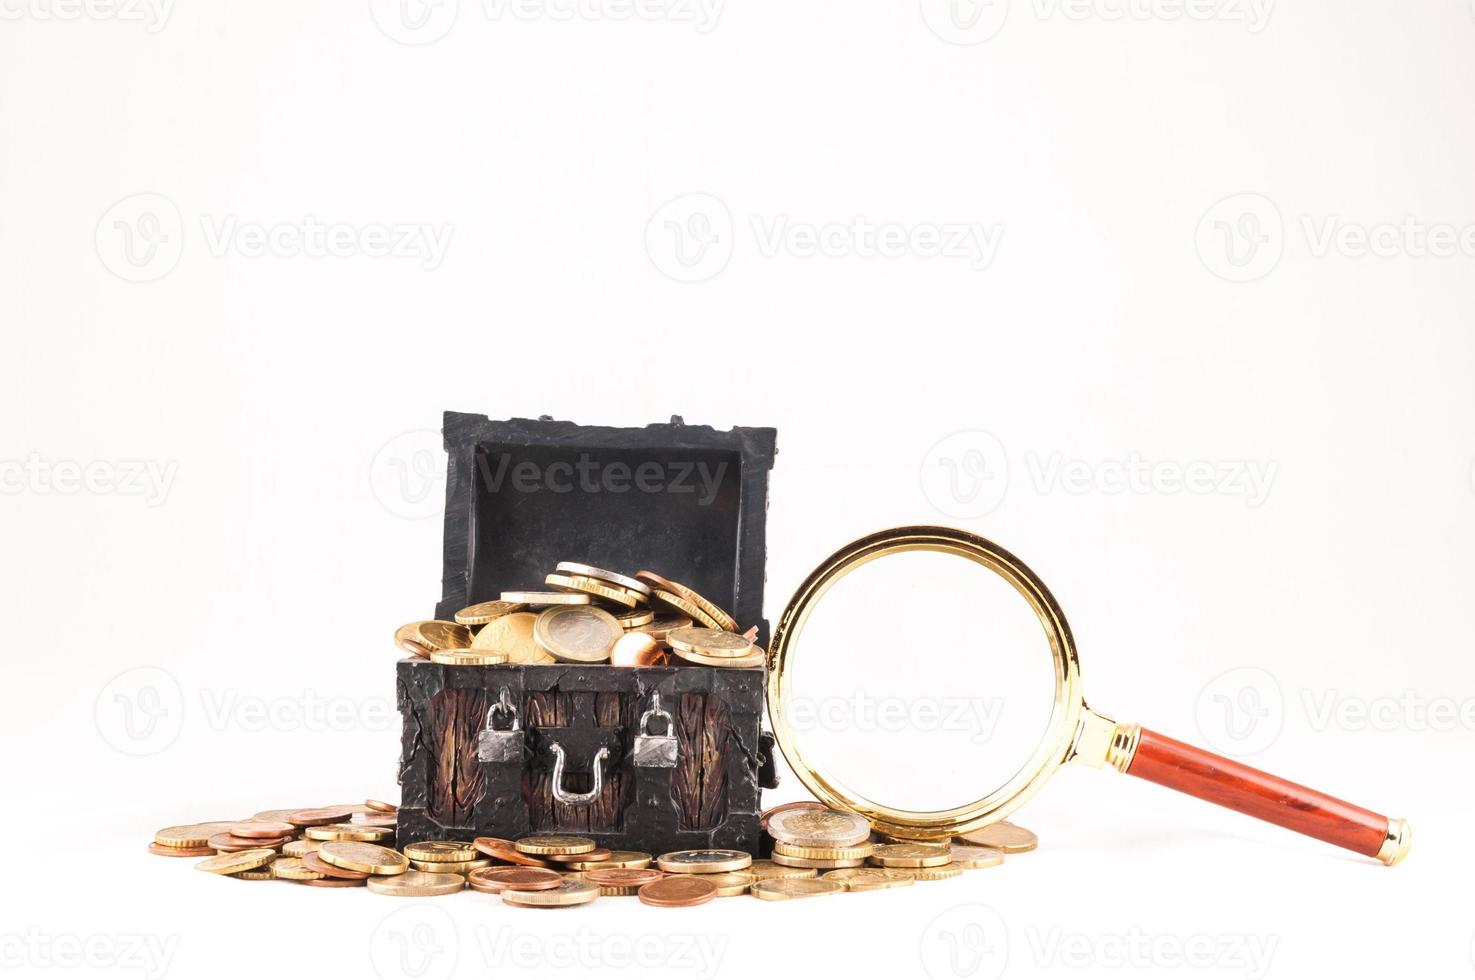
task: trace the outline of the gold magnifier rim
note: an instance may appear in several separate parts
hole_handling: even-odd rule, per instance
[[[982,536],[954,528],[935,526],[906,526],[875,532],[844,546],[819,565],[797,589],[776,626],[767,660],[768,714],[777,743],[797,777],[824,804],[864,815],[879,832],[917,839],[940,839],[967,832],[1001,819],[1027,801],[1069,756],[1085,709],[1076,648],[1065,616],[1044,582],[1010,552]],[[925,811],[901,809],[876,802],[826,775],[809,760],[789,722],[789,668],[794,660],[796,643],[813,608],[838,581],[865,564],[884,556],[915,551],[945,553],[972,560],[1001,576],[1031,604],[1044,630],[1052,653],[1055,684],[1054,702],[1044,738],[1031,758],[1004,785],[978,800],[945,810]]]

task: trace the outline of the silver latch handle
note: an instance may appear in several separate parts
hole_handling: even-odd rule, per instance
[[[550,741],[550,747],[555,757],[555,763],[552,775],[553,794],[556,801],[565,805],[578,806],[586,805],[594,801],[601,793],[603,786],[602,766],[609,754],[608,747],[601,747],[595,755],[592,763],[593,785],[589,791],[582,793],[575,793],[565,790],[563,782],[566,754],[560,743]]]

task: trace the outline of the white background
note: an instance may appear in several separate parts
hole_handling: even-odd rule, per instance
[[[533,6],[451,0],[406,12],[392,2],[124,4],[0,0],[0,289],[3,566],[7,881],[0,954],[23,975],[330,976],[581,975],[759,976],[770,972],[949,977],[1111,975],[1125,961],[1165,976],[1467,976],[1472,675],[1468,640],[1475,425],[1470,416],[1475,20],[1467,0],[1096,5],[851,2]],[[953,881],[781,907],[739,898],[671,914],[612,898],[580,911],[514,914],[481,894],[422,902],[218,879],[143,851],[157,826],[396,794],[391,630],[430,611],[440,589],[439,412],[446,409],[613,424],[663,420],[777,426],[780,446],[769,510],[768,616],[819,558],[856,534],[899,522],[951,521],[1002,541],[1046,578],[1072,619],[1092,704],[1413,821],[1414,854],[1394,870],[1105,771],[1066,770],[1019,815],[1044,841],[1039,851]],[[623,936],[645,936],[649,969],[627,965]],[[308,241],[315,225],[332,229],[331,255]],[[772,801],[803,795],[791,777]]]

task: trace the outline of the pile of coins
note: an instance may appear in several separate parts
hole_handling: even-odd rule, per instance
[[[664,908],[695,906],[717,898],[747,894],[770,901],[891,888],[956,877],[968,870],[999,866],[1005,853],[1034,850],[1038,841],[1031,832],[1004,820],[944,844],[877,837],[864,818],[809,801],[781,805],[765,812],[759,821],[772,842],[772,857],[762,861],[743,851],[713,848],[652,854],[601,848],[592,838],[543,834],[514,841],[482,836],[470,841],[424,841],[393,848],[395,806],[371,799],[360,805],[264,811],[244,821],[217,821],[164,828],[156,834],[149,852],[165,856],[207,858],[196,865],[199,870],[243,880],[282,880],[315,887],[364,887],[378,894],[412,897],[452,894],[466,889],[499,896],[505,905],[532,909],[586,904],[602,896],[634,896],[645,905]]]
[[[634,667],[688,664],[725,668],[762,667],[765,652],[754,644],[756,627],[739,635],[737,622],[725,611],[690,588],[646,569],[629,576],[576,562],[561,562],[545,579],[546,591],[506,591],[498,599],[476,604],[456,612],[454,622],[435,620],[408,623],[395,632],[395,643],[402,651],[443,664],[462,666],[573,663]]]

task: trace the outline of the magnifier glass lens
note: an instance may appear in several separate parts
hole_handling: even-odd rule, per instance
[[[941,552],[916,551],[888,555],[858,567],[836,582],[815,605],[794,644],[788,668],[792,694],[785,709],[790,728],[808,764],[849,793],[883,805],[912,810],[943,810],[976,801],[1005,785],[1029,761],[1047,735],[1055,691],[1055,673],[1049,641],[1032,607],[1005,579],[974,561]]]

